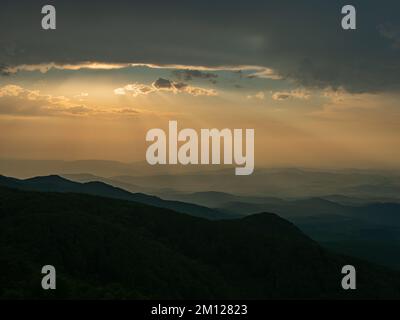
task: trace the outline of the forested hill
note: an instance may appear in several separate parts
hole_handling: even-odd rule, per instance
[[[0,195],[0,298],[129,298],[151,299],[156,298],[249,298],[400,298],[400,274],[380,268],[358,260],[329,253],[303,234],[292,224],[273,214],[263,213],[236,220],[212,221],[138,203],[81,194],[25,191],[1,187]],[[341,287],[341,267],[349,263],[357,268],[357,291],[344,291]],[[57,272],[57,290],[41,290],[41,267],[48,264],[55,265]]]
[[[167,208],[179,212],[210,219],[235,218],[239,216],[238,214],[232,214],[220,212],[203,206],[179,201],[172,201],[164,200],[158,197],[141,193],[132,193],[120,188],[101,182],[95,181],[84,183],[75,182],[56,175],[42,176],[25,179],[24,180],[0,175],[0,186],[9,187],[17,189],[32,191],[51,192],[80,193],[131,201],[142,203],[157,207]]]

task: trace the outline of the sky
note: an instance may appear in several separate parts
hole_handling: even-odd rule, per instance
[[[49,1],[3,1],[0,5],[0,157],[24,159],[98,159],[128,162],[143,161],[148,144],[145,140],[146,132],[153,128],[167,129],[169,120],[178,120],[178,128],[255,128],[255,166],[398,168],[400,161],[400,17],[400,3],[396,1],[351,1],[357,11],[357,30],[341,29],[341,9],[348,1],[307,0],[303,1],[153,1],[146,4],[141,1]],[[57,29],[44,31],[41,27],[41,7],[45,4],[54,4],[57,14]]]

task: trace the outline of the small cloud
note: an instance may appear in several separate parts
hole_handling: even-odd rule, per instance
[[[217,96],[217,92],[213,89],[205,89],[203,88],[190,86],[186,86],[183,91],[184,92],[194,96]]]
[[[119,95],[126,95],[126,91],[125,88],[116,88],[118,89],[114,89],[114,94]]]
[[[7,85],[0,88],[0,114],[14,115],[19,116],[44,116],[67,115],[85,115],[96,111],[84,105],[78,105],[69,99],[63,96],[54,96],[40,93],[40,91],[26,89],[17,85]]]
[[[123,109],[117,109],[116,111],[117,113],[130,114],[137,114],[140,112],[136,111],[138,110],[125,108]]]
[[[195,96],[216,96],[217,92],[213,89],[203,88],[189,85],[183,82],[177,82],[167,79],[163,78],[159,78],[150,85],[142,84],[139,83],[129,84],[123,87],[114,90],[114,94],[119,95],[126,95],[128,94],[135,97],[139,95],[145,95],[156,92],[161,91],[171,92],[175,94],[178,93],[186,93]]]
[[[121,88],[118,88],[114,90],[114,94],[119,95],[126,95],[128,94],[135,97],[139,95],[143,95],[148,94],[156,90],[155,89],[155,88],[151,86],[143,84],[137,83],[132,83],[134,84],[129,84]]]
[[[272,95],[272,97],[274,100],[278,100],[280,101],[288,99],[291,97],[290,93],[281,92],[277,92]]]
[[[75,98],[82,102],[85,101],[85,97],[86,99],[89,95],[88,93],[82,92],[79,94],[74,96],[74,98]]]
[[[170,80],[162,78],[158,78],[154,83],[153,81],[153,86],[158,89],[173,89],[173,84]]]
[[[360,93],[357,94],[346,91],[343,87],[336,89],[330,88],[323,90],[322,96],[327,101],[323,104],[323,108],[315,111],[311,113],[312,116],[321,117],[325,119],[341,119],[360,115],[360,112],[364,114],[367,110],[371,111],[389,107],[392,103],[390,99],[384,99],[380,94]]]
[[[275,80],[279,80],[284,79],[280,75],[276,73],[273,69],[265,67],[259,67],[255,66],[254,69],[254,70],[251,74],[247,75],[247,78],[251,79],[255,78],[268,79]]]
[[[79,98],[87,97],[90,95],[88,93],[82,92],[79,94],[74,96],[74,97]]]
[[[287,91],[276,92],[272,94],[272,99],[274,100],[281,101],[289,99],[300,99],[305,100],[309,99],[311,95],[309,91],[298,89],[295,90]]]
[[[176,82],[175,84],[174,82],[174,87],[179,90],[184,90],[188,85],[188,84],[181,82]]]
[[[265,99],[265,95],[264,92],[260,91],[253,95],[248,95],[247,98],[250,99],[256,99],[261,100]]]
[[[0,88],[0,97],[11,96],[18,96],[25,91],[24,90],[22,87],[15,85],[7,85],[5,86]]]
[[[332,102],[336,103],[340,103],[342,102],[353,95],[347,92],[342,88],[332,89],[334,88],[328,88],[324,90],[322,94],[323,97],[326,98]]]
[[[126,116],[135,117],[139,115],[141,113],[138,110],[134,109],[127,108],[123,108],[121,109],[115,109],[111,110],[114,114],[124,116],[124,117]]]
[[[77,114],[81,115],[90,113],[93,110],[85,106],[76,106],[74,107],[69,107],[64,110],[67,112],[73,114]]]
[[[9,76],[11,74],[8,70],[8,69],[7,65],[3,64],[0,63],[0,75],[5,76]]]

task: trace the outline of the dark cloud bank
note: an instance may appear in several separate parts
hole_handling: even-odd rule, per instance
[[[342,87],[353,92],[398,91],[400,86],[400,63],[399,26],[400,2],[391,0],[381,1],[363,0],[351,1],[357,10],[357,31],[345,31],[340,28],[341,8],[347,1],[306,0],[302,1],[224,1],[153,1],[146,5],[138,1],[79,1],[51,1],[57,8],[57,31],[40,30],[42,1],[13,1],[3,0],[0,5],[0,72],[6,74],[5,65],[31,64],[51,62],[70,63],[85,61],[153,63],[158,64],[182,64],[190,66],[257,65],[272,68],[284,77],[291,78],[305,86],[314,87]],[[209,74],[192,72],[177,74],[184,80],[199,78],[215,79]]]

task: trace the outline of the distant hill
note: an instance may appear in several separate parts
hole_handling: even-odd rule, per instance
[[[233,220],[212,221],[134,202],[81,194],[24,191],[0,187],[0,298],[98,298],[185,299],[241,298],[252,299],[285,298],[400,298],[400,273],[387,270],[353,258],[330,253],[306,236],[291,223],[273,214],[264,213]],[[52,263],[57,269],[57,291],[45,291],[40,288],[41,266]],[[355,265],[357,272],[357,290],[345,291],[341,289],[341,267],[347,264]]]
[[[49,175],[55,173],[60,175],[73,174],[79,174],[84,173],[98,176],[107,177],[123,175],[141,176],[159,174],[169,174],[188,173],[199,170],[196,166],[152,166],[145,161],[141,161],[129,163],[115,161],[94,159],[90,160],[76,160],[72,161],[58,160],[41,160],[19,159],[0,159],[0,171],[3,175],[21,178],[25,178],[37,176]],[[210,170],[206,168],[206,171]]]
[[[363,197],[354,197],[339,195],[326,195],[321,197],[321,198],[341,204],[346,205],[350,205],[355,206],[368,204],[373,203],[380,203],[385,202],[400,203],[400,199],[396,198],[384,197],[376,197],[370,196],[362,198]]]
[[[140,172],[140,168],[134,164],[117,162],[118,161],[96,160],[81,160],[73,161],[51,160],[35,160],[13,159],[0,159],[0,172],[5,175],[23,178],[42,175],[48,175],[54,173],[79,173],[84,172],[96,175],[107,176],[123,174],[130,174],[134,175]]]
[[[221,212],[216,209],[211,209],[203,206],[177,201],[167,201],[155,196],[148,195],[141,193],[131,193],[122,189],[100,182],[94,182],[80,183],[71,181],[56,175],[36,177],[23,180],[0,176],[0,186],[36,191],[49,192],[68,192],[89,194],[144,203],[149,205],[171,209],[180,212],[211,219],[234,218],[240,216]]]
[[[399,171],[347,170],[319,170],[288,168],[264,169],[258,167],[251,176],[235,176],[231,170],[221,170],[210,172],[204,172],[177,174],[163,174],[157,173],[139,176],[133,174],[113,176],[112,180],[150,188],[156,186],[160,188],[169,188],[181,193],[189,193],[209,191],[213,191],[248,196],[287,198],[322,197],[333,194],[364,198],[387,198],[399,199],[400,181]]]
[[[169,199],[177,199],[195,203],[201,205],[207,205],[229,213],[250,214],[267,211],[276,213],[294,223],[309,236],[323,245],[341,253],[353,255],[375,263],[392,267],[400,270],[400,257],[398,253],[400,246],[400,203],[387,202],[393,199],[377,198],[355,198],[339,195],[328,196],[321,198],[311,198],[288,200],[266,197],[239,196],[231,194],[215,192],[201,192],[197,193],[171,195]]]
[[[345,217],[351,219],[362,221],[378,225],[396,226],[400,227],[400,203],[394,202],[385,202],[385,199],[380,199],[375,202],[369,201],[337,195],[319,198],[315,197],[290,200],[271,197],[247,196],[243,196],[219,192],[197,192],[186,194],[178,193],[174,195],[170,195],[169,199],[182,200],[201,205],[206,205],[224,212],[234,213],[244,215],[252,214],[264,211],[274,212],[283,217],[296,221],[305,217],[317,217],[321,219],[327,218],[332,220],[332,216]]]
[[[223,192],[211,191],[204,192],[184,193],[177,193],[164,196],[167,199],[172,199],[176,200],[178,199],[182,201],[203,205],[210,207],[222,207],[228,203],[237,202],[252,204],[277,203],[283,203],[284,201],[278,198],[271,197],[251,196],[242,196]],[[240,212],[243,213],[249,213],[247,212]]]
[[[142,193],[154,195],[159,196],[164,199],[169,200],[163,197],[167,193],[173,193],[176,191],[168,188],[159,188],[156,186],[148,187],[144,187],[140,185],[136,185],[103,177],[89,174],[62,174],[61,176],[69,180],[82,183],[91,182],[103,182],[109,185],[116,187],[121,188],[132,193]],[[179,200],[178,201],[190,202],[191,201]]]
[[[324,169],[290,168],[263,168],[259,166],[251,176],[236,176],[232,173],[233,167],[227,166],[161,166],[151,166],[145,161],[131,163],[103,160],[81,160],[71,161],[49,160],[0,159],[0,173],[6,176],[25,178],[55,174],[75,180],[85,180],[88,174],[114,181],[106,183],[134,192],[140,192],[165,196],[160,191],[168,189],[173,192],[188,193],[214,191],[249,196],[264,196],[282,198],[324,197],[328,195],[342,195],[353,198],[395,199],[400,202],[400,175],[398,171],[392,170]],[[124,185],[119,185],[121,181]]]

